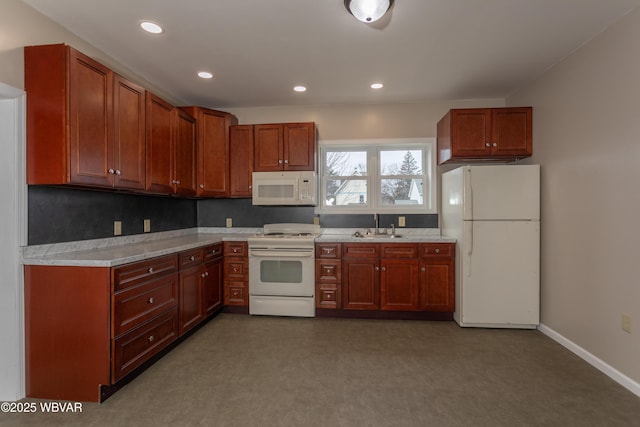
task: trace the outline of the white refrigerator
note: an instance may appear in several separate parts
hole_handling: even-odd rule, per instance
[[[442,174],[441,235],[457,239],[455,269],[455,307],[454,320],[462,327],[519,328],[534,328],[539,324],[540,278],[540,165],[479,165],[460,167]]]

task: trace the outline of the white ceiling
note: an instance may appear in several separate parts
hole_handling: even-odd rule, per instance
[[[397,0],[384,20],[369,25],[359,22],[346,11],[341,0],[23,0],[30,5],[186,104],[194,104],[213,108],[288,105],[415,102],[448,99],[503,98],[543,73],[639,4],[640,0]],[[139,30],[138,21],[148,18],[163,25],[165,32],[158,37]],[[208,70],[216,74],[213,80],[205,81],[195,76],[199,70]],[[368,86],[375,81],[384,82],[384,88],[375,92]],[[294,93],[292,87],[299,84],[309,87],[306,93]]]

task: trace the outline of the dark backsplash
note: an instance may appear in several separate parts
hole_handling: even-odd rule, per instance
[[[313,223],[314,207],[253,206],[250,199],[211,199],[195,200],[158,196],[141,195],[43,186],[30,186],[28,193],[28,245],[34,245],[113,237],[113,221],[122,221],[122,235],[143,234],[143,219],[151,219],[151,232],[169,231],[197,227],[225,227],[226,218],[232,218],[233,227],[260,227],[267,223],[280,223],[287,222]],[[373,214],[346,215],[333,214],[319,216],[321,226],[325,228],[368,228],[374,226]],[[438,228],[438,218],[437,214],[402,214],[406,220],[406,228]],[[380,214],[379,227],[389,227],[392,222],[397,226],[398,214]]]

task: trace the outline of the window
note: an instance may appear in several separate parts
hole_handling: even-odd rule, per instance
[[[415,139],[373,140],[342,140],[320,141],[320,192],[317,213],[364,213],[395,212],[436,213],[435,192],[435,142],[433,138],[419,138]]]

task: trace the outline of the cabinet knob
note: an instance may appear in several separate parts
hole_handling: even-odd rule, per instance
[[[151,267],[148,269],[148,273],[153,273],[154,271],[153,267]]]
[[[115,174],[119,176],[122,174],[120,170],[115,170]]]
[[[425,267],[421,267],[421,271],[423,272],[427,270],[426,269]]]
[[[190,261],[194,261],[195,260],[195,256],[191,255],[189,258]]]
[[[179,182],[181,181],[177,180],[174,182],[178,185],[181,183]]]
[[[232,252],[235,253],[239,252],[238,251],[238,249],[237,248],[233,248]]]
[[[205,277],[208,277],[209,276],[208,272],[205,272]]]
[[[247,188],[252,189],[252,185],[248,185],[250,186]]]
[[[440,253],[440,249],[436,248],[435,251],[435,253]]]
[[[485,147],[489,147],[492,145],[488,142],[487,141],[485,145],[487,146]]]
[[[115,173],[114,169],[110,168],[109,167],[108,172],[109,174],[113,174]]]
[[[497,147],[498,144],[497,143],[493,143],[493,147]]]
[[[151,297],[147,300],[148,304],[154,304],[154,299],[155,298]]]
[[[285,159],[284,162],[286,164],[290,163],[289,162],[288,159]]]
[[[216,254],[216,250],[214,249],[212,249],[211,254]]]
[[[380,271],[380,269],[377,265],[375,268],[375,271]]]
[[[386,271],[386,267],[382,267],[381,270],[381,271],[385,272],[383,271]]]
[[[150,343],[154,341],[155,339],[153,335],[152,335],[148,337],[148,342],[150,342]]]
[[[202,273],[201,276],[203,278],[207,277],[206,276],[206,273]]]
[[[205,188],[204,184],[200,184],[199,186],[202,190],[203,189]]]

